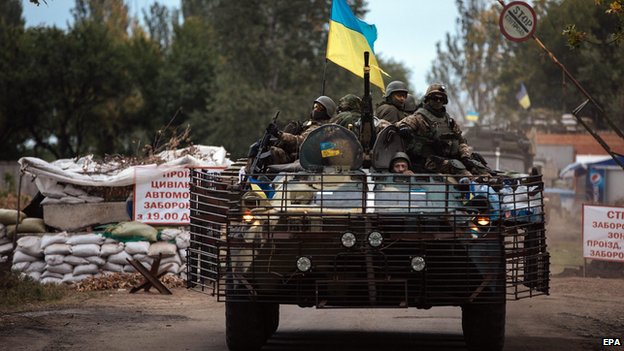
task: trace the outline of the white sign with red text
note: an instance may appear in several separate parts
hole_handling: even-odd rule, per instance
[[[190,223],[190,169],[183,166],[170,167],[156,166],[143,166],[135,168],[134,212],[133,219],[140,222],[151,224],[168,224],[185,225]],[[204,169],[208,169],[217,173],[221,172],[226,167],[200,167]]]
[[[624,207],[619,207],[588,205],[583,205],[583,249],[585,258],[592,259],[610,261],[620,261],[624,262]]]

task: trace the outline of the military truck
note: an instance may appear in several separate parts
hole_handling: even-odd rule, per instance
[[[197,169],[191,172],[191,246],[188,251],[189,287],[209,292],[225,303],[227,344],[230,350],[258,350],[278,328],[280,305],[321,308],[429,308],[439,306],[461,306],[464,337],[469,350],[502,350],[504,338],[506,301],[549,293],[549,256],[546,249],[542,194],[543,185],[540,176],[492,177],[485,179],[458,178],[452,175],[429,174],[401,175],[387,172],[390,159],[403,146],[398,132],[392,125],[380,132],[370,153],[370,165],[366,165],[362,144],[352,132],[338,125],[328,124],[313,131],[302,144],[298,168],[270,167],[262,174],[243,174],[245,159],[219,174]]]

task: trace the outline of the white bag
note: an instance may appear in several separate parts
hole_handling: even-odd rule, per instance
[[[32,262],[25,271],[25,272],[29,273],[32,272],[36,272],[40,273],[43,272],[44,269],[46,265],[47,264],[43,261],[34,261],[36,262]]]
[[[189,247],[190,245],[190,233],[186,231],[185,231],[181,233],[176,237],[176,244],[179,249],[185,249]]]
[[[64,262],[65,255],[46,255],[44,259],[47,264],[52,265],[58,265]]]
[[[40,281],[41,277],[41,272],[35,271],[31,272],[28,272],[26,275],[35,281]]]
[[[160,233],[160,240],[164,241],[168,241],[173,240],[183,231],[179,229],[169,228],[164,228]]]
[[[72,255],[68,255],[63,258],[63,262],[68,263],[74,266],[76,266],[89,263],[85,258]]]
[[[135,268],[131,265],[127,264],[128,265],[124,265],[123,270],[124,273],[135,273],[137,272]]]
[[[45,270],[50,271],[48,272],[63,274],[72,273],[73,271],[73,266],[67,263],[63,263],[59,265],[46,265]]]
[[[52,244],[65,244],[68,238],[68,236],[67,232],[61,232],[61,233],[53,235],[47,234],[42,236],[41,241],[41,248],[44,249],[48,246]]]
[[[5,244],[0,245],[0,254],[5,254],[11,252],[13,249],[13,244],[10,242]]]
[[[14,253],[13,260],[13,264],[21,262],[32,262],[40,260],[40,258],[29,255],[21,251],[15,251]]]
[[[92,275],[98,273],[98,266],[94,264],[87,264],[85,265],[75,266],[73,272],[74,276],[78,276],[86,274]]]
[[[101,266],[105,264],[106,262],[104,259],[98,256],[89,256],[85,259],[90,263],[95,264],[99,266]]]
[[[44,250],[45,255],[67,255],[72,253],[72,247],[71,245],[56,243],[58,244],[52,244],[46,247]]]
[[[63,278],[64,274],[56,273],[45,270],[44,271],[41,275],[41,278],[51,277],[61,279]]]
[[[128,254],[132,255],[139,254],[147,254],[150,246],[150,243],[146,241],[139,241],[137,242],[127,242],[125,245],[125,250]]]
[[[124,265],[122,265],[110,262],[106,262],[102,267],[102,270],[112,272],[122,272]]]
[[[37,257],[43,257],[43,251],[41,248],[41,238],[37,236],[26,236],[18,239],[17,242],[17,250],[21,251],[29,255]]]
[[[125,259],[132,259],[132,255],[131,257],[126,251],[122,251],[120,252],[112,255],[108,257],[108,262],[114,263],[116,264],[125,265],[129,262]]]
[[[122,243],[106,243],[101,246],[100,256],[105,257],[121,252],[124,248],[124,244]]]
[[[46,277],[41,279],[41,284],[54,284],[58,285],[62,283],[62,279],[61,279],[54,277]]]
[[[100,246],[97,244],[79,244],[77,245],[73,245],[72,248],[72,254],[75,256],[81,257],[94,256],[99,256],[100,252]]]
[[[66,243],[71,245],[90,244],[95,244],[100,245],[105,241],[104,237],[98,234],[81,234],[83,235],[78,235],[72,236],[68,238]]]
[[[162,242],[156,242],[151,244],[148,251],[147,255],[153,257],[158,257],[161,253],[163,258],[172,256],[176,255],[177,249],[176,245],[171,243],[160,241]]]
[[[21,272],[25,272],[28,268],[30,266],[31,262],[24,261],[22,262],[18,262],[13,264],[11,268],[12,271]]]

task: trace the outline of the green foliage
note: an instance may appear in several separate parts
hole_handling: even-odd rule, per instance
[[[331,63],[324,63],[331,0],[299,0],[285,1],[257,0],[242,2],[219,0],[183,0],[181,4],[182,22],[178,12],[156,3],[143,13],[144,26],[128,15],[128,7],[123,0],[75,0],[74,24],[66,30],[42,27],[24,29],[19,0],[11,0],[16,11],[3,11],[0,15],[0,95],[0,158],[13,158],[26,155],[47,158],[75,157],[86,153],[139,155],[145,144],[152,150],[157,150],[164,134],[189,127],[194,144],[224,145],[234,158],[245,155],[250,144],[259,137],[271,117],[277,110],[281,111],[280,123],[308,118],[314,99],[320,95],[325,70],[325,94],[336,100],[349,93],[363,94],[362,79]],[[396,79],[405,81],[408,73],[403,65],[378,57],[380,65]],[[350,1],[356,15],[363,16],[367,7],[363,0]],[[374,99],[381,99],[381,93],[373,88]]]

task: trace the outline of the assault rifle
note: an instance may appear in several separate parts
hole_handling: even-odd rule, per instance
[[[369,52],[365,51],[364,54],[364,95],[362,98],[361,116],[359,140],[366,155],[372,148],[375,142],[376,136],[372,106],[372,98],[370,92],[370,75],[369,56]]]
[[[266,128],[264,133],[257,146],[257,151],[249,169],[249,173],[257,173],[262,171],[266,166],[265,161],[269,155],[268,152],[270,152],[269,146],[269,142],[271,137],[269,126],[275,123],[281,111],[277,111],[271,122],[271,124]]]

